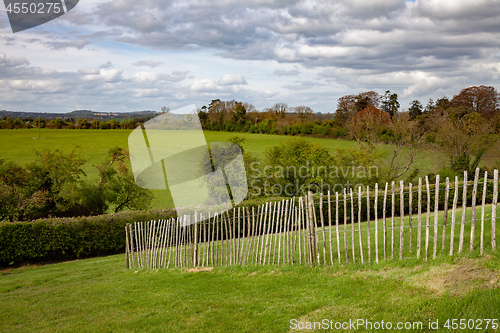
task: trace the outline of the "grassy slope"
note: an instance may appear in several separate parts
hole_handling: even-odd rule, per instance
[[[500,260],[499,255],[473,260],[464,258],[454,260],[440,256],[436,261],[406,260],[361,266],[356,264],[328,267],[267,266],[219,267],[210,272],[186,272],[178,269],[136,272],[124,269],[124,255],[105,257],[37,267],[26,267],[1,271],[0,286],[0,331],[19,332],[48,331],[131,332],[285,332],[290,331],[290,320],[319,321],[325,318],[336,321],[363,319],[374,321],[419,321],[424,323],[424,332],[428,332],[427,323],[439,319],[442,326],[447,319],[458,318],[499,318],[500,298],[498,283]],[[454,279],[455,273],[465,269],[477,274],[468,279]]]
[[[42,139],[38,140],[38,129],[19,129],[17,130],[0,130],[0,158],[14,161],[19,164],[24,164],[35,160],[35,150],[49,149],[53,150],[58,149],[68,152],[77,146],[81,157],[87,160],[84,170],[90,179],[96,177],[97,173],[94,166],[104,162],[109,149],[117,146],[128,147],[128,136],[132,130],[60,130],[42,129],[41,134]],[[291,138],[288,136],[242,133],[204,131],[207,142],[222,142],[235,135],[246,137],[245,149],[254,154],[257,158],[262,159],[267,148],[278,144]],[[424,151],[414,167],[423,171],[419,174],[435,173],[444,166],[444,161],[442,154]],[[334,154],[336,148],[358,147],[356,142],[347,140],[315,138],[306,138],[312,142],[316,142],[326,147]],[[173,207],[173,202],[169,191],[153,190],[154,196],[151,208],[168,208]],[[384,150],[389,151],[388,146],[382,146]]]
[[[41,266],[30,266],[0,271],[0,331],[25,332],[39,331],[158,332],[285,332],[290,331],[290,319],[296,319],[303,322],[327,319],[341,322],[363,318],[375,322],[423,322],[423,329],[414,331],[430,332],[427,322],[439,320],[441,329],[432,331],[448,331],[442,327],[447,319],[459,318],[472,319],[499,319],[500,299],[499,287],[500,255],[490,251],[490,223],[486,223],[486,255],[479,258],[477,249],[471,253],[468,249],[470,224],[466,225],[464,253],[461,257],[449,257],[439,251],[437,259],[425,261],[405,252],[404,260],[390,260],[360,265],[358,251],[356,263],[329,266],[312,268],[302,265],[216,267],[211,271],[191,272],[179,269],[150,271],[143,269],[137,271],[124,269],[125,256],[120,255]],[[366,223],[362,223],[362,231],[367,229]],[[359,332],[371,331],[360,327]],[[455,249],[459,244],[456,236]]]
[[[96,175],[95,169],[91,165],[100,164],[106,157],[108,149],[115,146],[128,147],[128,136],[132,130],[58,130],[42,129],[41,140],[36,139],[39,132],[35,129],[21,129],[19,130],[0,130],[0,158],[12,160],[20,164],[24,164],[35,159],[34,151],[46,148],[69,151],[78,145],[82,157],[89,161],[84,170],[90,175]],[[231,136],[237,135],[247,138],[245,148],[259,158],[263,158],[266,148],[280,143],[291,138],[288,136],[242,133],[204,131],[205,136],[208,142],[226,141]],[[325,146],[333,153],[336,148],[358,147],[356,142],[347,140],[316,138],[306,138]],[[420,162],[415,167],[434,173],[443,161],[436,162],[436,154],[422,154]]]

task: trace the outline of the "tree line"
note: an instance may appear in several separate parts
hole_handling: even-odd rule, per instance
[[[151,192],[136,185],[134,178],[127,165],[129,155],[127,150],[119,147],[109,150],[107,158],[102,164],[97,165],[98,176],[95,181],[86,180],[83,168],[86,161],[79,157],[75,149],[67,154],[59,150],[52,151],[48,150],[37,151],[35,161],[23,167],[11,161],[0,160],[0,220],[13,221],[33,220],[38,218],[79,216],[104,214],[110,210],[116,212],[128,209],[136,210],[148,208],[152,198]]]
[[[17,118],[13,119],[10,117],[5,117],[0,120],[0,129],[10,129],[33,128],[65,129],[133,129],[155,116],[148,116],[139,118],[125,119],[121,120],[111,119],[107,121],[103,120],[82,118],[73,119],[73,118],[64,119],[60,117],[54,119],[36,118],[26,117],[28,118]]]

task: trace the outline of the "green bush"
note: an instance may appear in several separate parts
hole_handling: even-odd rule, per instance
[[[127,223],[133,223],[139,221],[146,221],[171,218],[175,216],[175,210],[156,210],[152,211],[129,212],[86,217],[64,218],[53,218],[36,220],[29,222],[10,222],[0,223],[0,266],[14,265],[26,262],[53,262],[106,255],[123,253],[125,245],[125,233],[124,229]]]

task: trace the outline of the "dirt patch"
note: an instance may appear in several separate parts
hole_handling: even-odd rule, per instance
[[[186,269],[182,269],[182,272],[194,273],[201,272],[209,272],[213,271],[214,267],[196,267],[194,268]]]
[[[455,268],[445,276],[444,283],[446,289],[450,290],[450,293],[454,295],[461,295],[465,294],[476,287],[485,288],[493,288],[499,285],[499,277],[498,273],[490,269],[482,267],[478,267],[474,261],[468,261]]]
[[[446,264],[431,267],[428,271],[418,273],[408,280],[411,284],[429,289],[439,294],[449,292],[453,295],[463,295],[475,288],[492,288],[498,286],[499,282],[499,276],[497,271],[483,267],[479,267],[476,261],[472,260],[462,260],[457,264]]]

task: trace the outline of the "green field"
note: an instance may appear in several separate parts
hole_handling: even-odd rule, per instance
[[[108,150],[113,147],[128,147],[128,136],[132,130],[91,130],[41,129],[41,139],[38,139],[38,129],[17,129],[15,130],[0,130],[0,159],[7,159],[23,165],[34,160],[36,150],[50,149],[52,150],[59,149],[67,153],[76,147],[81,157],[87,161],[84,170],[89,178],[94,178],[97,174],[95,166],[104,162],[106,158]],[[204,131],[207,142],[225,142],[231,137],[236,135],[246,138],[244,148],[261,160],[264,156],[265,150],[272,146],[277,145],[289,139],[289,136],[261,134],[239,133]],[[421,153],[419,160],[415,163],[415,167],[421,170],[420,174],[435,173],[446,165],[445,155],[427,150]],[[332,154],[338,148],[350,148],[359,146],[356,141],[306,137],[309,141],[318,143],[328,148]],[[151,208],[162,208],[173,207],[172,199],[169,192],[153,190],[154,198]],[[389,147],[382,146],[387,152]]]
[[[422,322],[422,329],[408,330],[414,332],[449,332],[442,327],[450,319],[499,319],[500,297],[498,290],[498,274],[500,267],[500,257],[496,255],[473,259],[464,257],[452,259],[441,255],[435,262],[410,259],[366,265],[354,264],[311,268],[307,266],[269,266],[217,267],[210,271],[191,272],[177,269],[151,271],[141,270],[137,271],[124,269],[124,254],[109,257],[75,261],[37,267],[32,266],[0,271],[0,331],[17,332],[282,332],[291,332],[291,319],[303,322],[313,322],[325,319],[341,322],[360,319],[376,322]],[[428,322],[439,320],[440,330],[428,330]],[[480,332],[494,332],[499,330],[487,329],[483,320]],[[359,327],[358,332],[377,331]]]

